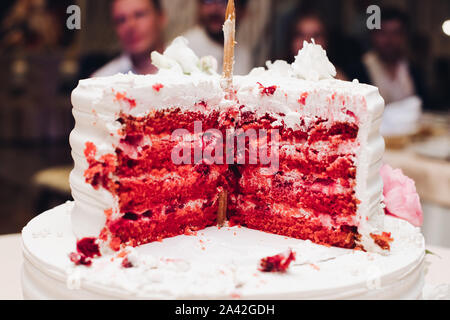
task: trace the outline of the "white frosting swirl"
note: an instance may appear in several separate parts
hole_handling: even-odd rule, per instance
[[[183,37],[177,37],[167,48],[162,55],[155,51],[151,53],[152,63],[160,69],[160,71],[168,70],[171,72],[188,74],[203,73],[210,75],[216,75],[218,64],[216,59],[211,56],[207,56],[199,58],[188,45],[188,40]]]
[[[305,80],[314,81],[329,79],[333,79],[336,75],[336,69],[333,64],[329,61],[325,50],[319,45],[314,44],[316,43],[312,39],[312,43],[304,42],[304,47],[298,53],[293,64],[288,64],[286,61],[278,60],[273,63],[270,61],[266,62],[267,70],[261,67],[253,69],[250,74],[250,76],[263,76],[267,74],[272,77],[292,77]]]
[[[329,60],[325,50],[319,45],[314,44],[316,43],[312,39],[312,43],[304,42],[304,46],[298,53],[292,66],[294,74],[297,78],[308,80],[315,81],[326,79],[333,79],[336,75],[336,69],[333,64]]]

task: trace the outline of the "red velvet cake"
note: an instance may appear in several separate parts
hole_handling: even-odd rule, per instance
[[[154,52],[152,58],[161,71],[152,76],[122,75],[81,81],[72,96],[76,126],[71,136],[75,166],[71,179],[75,207],[71,218],[78,239],[97,237],[97,244],[105,244],[117,251],[123,245],[135,246],[183,234],[192,234],[202,229],[222,223],[222,216],[226,216],[229,224],[314,242],[322,245],[369,250],[378,246],[373,236],[382,233],[382,182],[378,173],[385,144],[378,131],[384,104],[376,88],[358,83],[334,80],[335,70],[320,46],[307,43],[292,65],[279,61],[254,70],[247,76],[233,78],[233,98],[228,97],[222,88],[221,77],[214,72],[214,61],[209,57],[198,59],[186,45],[184,39],[178,37],[162,56]]]

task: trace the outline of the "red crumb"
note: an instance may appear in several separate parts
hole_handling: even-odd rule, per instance
[[[84,154],[88,161],[90,160],[88,159],[95,159],[96,154],[97,150],[97,149],[94,143],[90,142],[86,142],[85,147],[85,149]]]
[[[309,94],[306,92],[301,95],[299,100],[297,101],[301,104],[304,105],[306,105],[306,100]]]
[[[374,241],[378,246],[384,250],[390,250],[390,245],[393,241],[394,240],[391,236],[391,233],[389,233],[383,232],[381,235],[371,234],[370,235]]]
[[[72,252],[69,256],[70,260],[76,265],[80,265],[89,266],[92,264],[92,259],[96,257],[100,257],[101,255],[97,242],[97,238],[85,238],[77,241],[77,252]]]
[[[164,88],[164,85],[160,83],[156,83],[158,84],[155,84],[152,86],[153,90],[158,91],[156,92],[160,92],[161,89]]]
[[[133,264],[126,258],[124,259],[123,259],[122,263],[122,267],[125,268],[133,268]]]
[[[258,84],[261,90],[261,93],[262,95],[273,96],[277,89],[277,86],[264,87],[262,84],[258,82]]]
[[[104,212],[104,213],[108,220],[109,219],[110,219],[113,213],[113,209],[112,208],[110,209],[106,209]]]
[[[144,137],[140,134],[129,134],[124,137],[126,138],[121,139],[121,143],[136,147],[140,144]]]
[[[76,265],[78,266],[79,265],[90,266],[92,263],[92,259],[82,255],[78,253],[72,252],[69,256],[70,260]]]
[[[200,101],[202,102],[198,103],[198,105],[203,106],[205,108],[209,107],[208,106],[208,104],[204,101]]]
[[[286,272],[292,262],[295,261],[295,253],[291,250],[288,251],[288,252],[270,257],[263,258],[260,263],[260,267],[259,270],[263,272],[278,272],[282,273]]]
[[[346,112],[347,115],[355,119],[358,118],[356,116],[352,111],[348,110]]]
[[[95,145],[91,142],[86,142],[84,154],[89,165],[89,168],[85,171],[84,175],[87,183],[92,185],[94,189],[98,190],[101,186],[107,190],[111,190],[114,184],[109,177],[110,173],[113,173],[116,169],[116,156],[111,154],[103,155],[97,161],[96,157],[97,149]]]
[[[124,101],[128,103],[129,103],[130,107],[133,108],[137,106],[136,101],[135,99],[131,99],[127,97],[125,93],[116,93],[116,100],[119,101]]]
[[[86,238],[79,240],[77,243],[77,252],[82,255],[88,258],[93,258],[97,256],[101,256],[101,255],[98,244],[97,243],[97,238]]]
[[[110,248],[114,251],[118,251],[120,250],[121,240],[121,239],[117,237],[113,239],[112,239],[109,245],[110,245]]]

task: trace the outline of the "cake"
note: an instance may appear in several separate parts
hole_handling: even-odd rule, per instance
[[[382,165],[384,142],[379,133],[384,104],[377,88],[360,83],[335,80],[336,71],[322,48],[314,43],[305,43],[292,65],[282,61],[268,62],[265,68],[257,68],[245,76],[233,77],[234,27],[233,1],[230,1],[225,24],[224,75],[216,74],[217,62],[211,57],[198,58],[183,38],[178,38],[161,54],[152,52],[152,61],[159,69],[158,74],[145,76],[121,74],[111,77],[82,80],[72,94],[73,112],[76,124],[70,138],[75,166],[69,178],[74,200],[42,214],[31,221],[22,231],[24,258],[22,281],[24,297],[28,299],[358,299],[421,299],[424,282],[425,248],[420,229],[422,214],[414,183],[399,171]]]
[[[70,180],[75,202],[71,220],[78,240],[78,254],[71,258],[77,263],[86,263],[92,257],[102,255],[96,245],[118,251],[127,246],[137,246],[185,234],[193,234],[210,226],[234,225],[331,246],[372,251],[389,250],[389,237],[382,237],[383,227],[382,181],[379,173],[385,143],[379,133],[384,104],[377,88],[360,83],[335,80],[335,69],[320,46],[307,42],[291,65],[283,61],[267,62],[267,68],[256,68],[247,76],[233,77],[232,95],[224,89],[223,80],[215,71],[216,62],[210,57],[198,58],[183,38],[176,38],[163,54],[153,53],[152,58],[161,71],[155,75],[141,76],[130,74],[82,80],[72,95],[76,125],[70,137],[75,165]]]

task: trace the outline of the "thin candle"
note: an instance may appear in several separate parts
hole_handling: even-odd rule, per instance
[[[234,0],[229,0],[228,3],[226,13],[226,20],[223,27],[224,35],[224,57],[223,68],[224,88],[228,93],[232,94],[232,89],[233,79],[232,81],[233,74],[234,60],[235,36],[236,15],[235,6]]]

